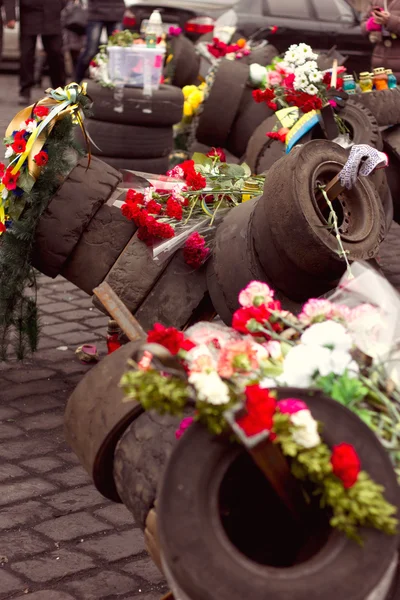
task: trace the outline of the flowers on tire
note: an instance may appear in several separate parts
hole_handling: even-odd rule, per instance
[[[210,245],[215,227],[215,221],[224,211],[241,203],[244,196],[257,196],[262,192],[264,177],[252,178],[248,165],[227,165],[224,151],[219,148],[213,148],[206,154],[195,153],[193,158],[177,165],[167,173],[168,186],[161,177],[158,187],[148,188],[144,193],[133,190],[128,190],[124,203],[121,208],[122,214],[127,218],[134,221],[138,228],[138,237],[155,251],[169,255],[175,250],[182,247],[185,262],[194,269],[201,267],[210,255]],[[252,191],[246,191],[246,184],[251,179]]]
[[[360,336],[360,324],[371,323],[370,335],[374,336],[376,325],[385,326],[380,309],[371,305],[338,304],[328,300],[310,299],[298,317],[283,310],[272,289],[264,282],[252,281],[239,295],[240,307],[234,315],[231,328],[211,323],[199,323],[184,333],[156,324],[147,341],[161,344],[170,351],[181,366],[186,377],[158,371],[147,362],[146,369],[128,370],[120,382],[129,402],[130,397],[141,402],[146,409],[179,415],[191,408],[193,422],[199,422],[215,435],[235,431],[238,440],[246,445],[268,439],[279,447],[289,462],[293,473],[298,479],[312,483],[323,504],[332,510],[331,524],[355,539],[359,539],[358,526],[372,526],[392,535],[397,529],[396,509],[385,501],[382,487],[376,484],[363,469],[356,449],[358,440],[344,439],[331,448],[324,440],[324,424],[318,423],[304,399],[296,397],[279,399],[277,392],[281,387],[321,391],[353,412],[372,429],[388,452],[400,481],[400,443],[399,420],[400,392],[382,364],[382,354],[364,354],[369,347],[364,336]],[[185,420],[177,433],[178,438],[185,435],[192,422]]]
[[[288,134],[292,126],[304,115],[319,110],[329,103],[335,107],[335,101],[328,98],[328,91],[331,87],[332,79],[330,72],[322,72],[318,67],[317,61],[318,55],[313,52],[312,48],[304,43],[292,45],[285,54],[283,60],[276,60],[273,65],[265,70],[262,78],[258,70],[254,70],[256,81],[260,82],[258,88],[253,91],[254,100],[258,103],[266,103],[268,107],[276,112],[282,109],[294,108],[299,110],[292,113],[290,127],[278,125],[274,131],[266,133],[268,137],[285,143]],[[341,88],[342,80],[338,77],[336,86]]]

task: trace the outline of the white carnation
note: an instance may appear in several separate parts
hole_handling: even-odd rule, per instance
[[[189,378],[189,383],[193,385],[197,393],[198,400],[210,403],[210,404],[217,405],[227,404],[230,400],[229,389],[216,372],[212,372],[208,373],[192,373]]]
[[[12,156],[14,152],[11,146],[8,146],[6,147],[5,158],[8,159]]]
[[[329,368],[330,362],[330,355],[331,353],[329,349],[318,346],[300,344],[292,348],[285,357],[283,374],[278,379],[280,383],[292,387],[306,388],[311,386],[315,375],[322,370]]]
[[[303,344],[310,345],[322,346],[338,350],[349,351],[352,346],[352,341],[351,337],[343,325],[331,320],[329,320],[324,322],[315,324],[308,328],[302,335],[301,340]]]
[[[299,445],[305,448],[312,448],[320,444],[321,440],[318,431],[318,426],[317,422],[313,417],[310,411],[305,409],[291,415],[290,419],[295,428],[292,433],[294,441]]]
[[[4,188],[1,193],[2,200],[6,200],[8,198],[9,192],[7,189],[8,188]]]
[[[33,120],[26,126],[26,131],[30,133],[32,133],[36,130],[37,126],[37,122]]]

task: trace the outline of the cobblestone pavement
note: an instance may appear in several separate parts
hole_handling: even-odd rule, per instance
[[[162,578],[144,550],[143,536],[125,507],[106,501],[95,489],[90,479],[66,444],[63,434],[63,414],[66,401],[71,392],[90,367],[81,364],[74,356],[76,347],[84,343],[95,343],[103,356],[106,351],[105,338],[107,319],[93,307],[88,296],[61,278],[52,280],[40,275],[38,296],[41,313],[42,334],[38,353],[22,363],[0,363],[0,599],[74,600],[159,600],[165,591]],[[0,75],[0,129],[4,129],[15,113],[16,78]]]

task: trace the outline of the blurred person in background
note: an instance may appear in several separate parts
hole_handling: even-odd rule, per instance
[[[368,9],[363,18],[362,29],[365,34],[368,35],[374,46],[372,57],[372,68],[383,67],[387,69],[391,69],[398,79],[400,79],[400,0],[371,0]]]
[[[125,5],[124,0],[88,0],[88,23],[87,30],[86,45],[79,58],[75,73],[75,82],[80,83],[84,78],[91,61],[97,53],[103,28],[105,27],[107,31],[107,35],[110,36],[114,30],[121,28],[121,26],[125,10]]]
[[[7,27],[11,29],[15,28],[16,23],[15,0],[0,0],[0,59],[2,54],[3,42],[3,16],[5,16],[5,22]]]
[[[20,92],[19,103],[24,106],[30,104],[31,90],[34,84],[35,76],[35,53],[37,38],[40,34],[47,59],[52,88],[62,87],[66,85],[61,18],[61,12],[66,4],[66,0],[20,0],[20,45],[21,53],[20,76]]]

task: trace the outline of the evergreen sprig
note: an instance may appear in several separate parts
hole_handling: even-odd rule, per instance
[[[31,256],[38,222],[54,194],[77,163],[79,156],[84,154],[79,145],[75,142],[73,133],[74,125],[70,116],[66,116],[56,123],[46,142],[46,149],[49,159],[47,164],[43,169],[37,181],[30,192],[25,192],[21,198],[21,205],[25,206],[18,220],[12,221],[12,226],[0,237],[0,361],[6,360],[10,353],[10,347],[18,359],[23,359],[29,351],[33,352],[37,349],[39,334],[39,322],[36,301],[36,280],[35,273],[31,265]],[[90,100],[80,95],[79,100],[86,114]]]
[[[309,481],[315,485],[315,494],[320,496],[322,507],[327,506],[332,510],[330,525],[345,533],[348,537],[362,544],[362,540],[358,531],[360,527],[370,527],[380,530],[389,535],[396,535],[398,527],[398,519],[394,517],[398,509],[386,501],[383,495],[384,488],[372,480],[366,472],[361,471],[358,476],[357,482],[347,490],[333,472],[331,462],[332,452],[324,442],[311,449],[306,449],[295,442],[291,433],[292,427],[289,416],[285,414],[276,413],[274,417],[274,431],[277,435],[277,442],[280,446],[284,455],[290,457],[291,461],[292,472],[298,480]]]

